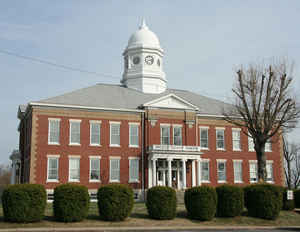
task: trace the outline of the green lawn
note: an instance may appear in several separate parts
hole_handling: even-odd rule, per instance
[[[284,226],[300,226],[300,213],[294,212],[282,211],[279,218],[274,221],[260,219],[243,216],[232,218],[216,218],[208,222],[204,222],[188,219],[186,216],[186,211],[183,204],[179,204],[177,208],[177,217],[173,220],[167,220],[165,221],[149,219],[146,208],[144,203],[136,203],[130,217],[126,220],[122,222],[109,222],[100,220],[98,216],[97,203],[91,203],[89,215],[87,219],[81,222],[69,223],[55,222],[52,213],[52,204],[48,204],[45,214],[46,215],[44,220],[40,222],[23,224],[13,223],[8,223],[3,221],[2,207],[0,211],[0,228],[13,228],[20,227],[24,228],[35,227],[70,227],[70,225],[73,227],[107,227],[111,226],[120,227],[128,227],[133,226],[137,227],[141,226],[158,227],[169,227],[176,226],[180,227],[184,226],[191,227],[195,226],[199,227],[204,226]]]

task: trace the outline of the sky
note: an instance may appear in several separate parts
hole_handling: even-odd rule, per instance
[[[149,27],[158,37],[165,52],[164,67],[169,88],[184,89],[225,101],[232,99],[232,88],[236,80],[235,70],[238,66],[272,58],[286,57],[295,63],[293,89],[296,93],[300,91],[300,1],[294,0],[279,1],[273,0],[231,0],[207,1],[191,0],[187,1],[173,0],[156,1],[138,0],[114,0],[108,1],[89,0],[0,0],[0,105],[1,109],[0,126],[0,164],[9,164],[9,155],[18,148],[19,134],[17,130],[19,122],[17,115],[18,105],[44,99],[99,83],[119,84],[124,67],[122,53],[127,45],[130,35],[136,31],[143,17]],[[98,75],[66,69],[33,61],[20,56],[30,57],[99,74]],[[296,129],[289,137],[299,143],[300,129]],[[6,54],[7,52],[17,54],[19,57]]]

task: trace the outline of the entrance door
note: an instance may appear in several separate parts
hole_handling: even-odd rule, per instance
[[[172,170],[172,187],[176,189],[178,189],[178,179],[177,170]]]

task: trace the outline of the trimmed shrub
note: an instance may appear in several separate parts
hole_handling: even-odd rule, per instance
[[[294,198],[295,208],[300,208],[300,189],[296,190],[294,192]]]
[[[294,200],[287,200],[287,194],[288,188],[283,188],[282,186],[282,191],[283,189],[282,193],[283,199],[282,210],[286,210],[291,211],[289,210],[294,210],[295,206]]]
[[[217,205],[217,194],[215,188],[208,186],[200,186],[198,187],[194,187],[189,189],[185,191],[184,198],[185,206],[188,213],[188,217],[192,219],[203,220],[203,221],[208,220],[212,220],[214,217],[216,213]]]
[[[276,219],[278,216],[282,207],[282,192],[279,187],[274,185],[268,184],[253,184],[255,185],[250,185],[244,188],[245,200],[245,206],[247,207],[249,216],[255,217],[272,220]]]
[[[218,198],[217,211],[217,216],[220,217],[233,217],[241,215],[242,212],[244,207],[244,193],[242,188],[237,186],[229,185],[223,185],[218,187],[217,186],[216,190]]]
[[[5,221],[14,222],[33,222],[40,221],[44,218],[44,214],[45,210],[47,197],[46,192],[44,186],[37,184],[17,184],[15,185],[11,185],[4,189],[2,197],[2,202],[4,217]]]
[[[177,201],[176,197],[176,193],[174,189],[170,187],[164,186],[157,186],[150,188],[147,193],[147,198],[146,205],[148,213],[151,218],[164,220],[165,219],[171,219],[175,218],[176,214]]]
[[[81,221],[87,217],[89,209],[90,199],[87,187],[81,185],[75,184],[62,184],[54,189],[54,193],[53,210],[55,219],[59,221],[66,222],[74,222]]]
[[[130,215],[133,208],[134,200],[133,190],[130,186],[122,184],[109,184],[99,188],[97,193],[98,205],[99,214],[102,219],[109,221],[122,221],[126,219]]]

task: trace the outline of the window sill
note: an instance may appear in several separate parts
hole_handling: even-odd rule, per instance
[[[52,143],[48,142],[48,145],[54,145],[59,146],[61,144],[59,143]]]
[[[127,183],[140,183],[140,181],[138,180],[131,180]]]
[[[70,143],[69,146],[81,146],[81,144],[75,143]]]
[[[89,180],[90,183],[101,183],[101,180]]]
[[[212,183],[209,181],[201,181],[201,183]]]
[[[118,180],[111,180],[108,182],[113,183],[120,183],[120,181]]]
[[[120,147],[120,145],[116,144],[111,144],[108,146],[113,147]]]
[[[129,148],[139,148],[139,146],[137,145],[129,145]]]
[[[218,148],[215,150],[220,151],[226,151],[226,149],[222,148]]]
[[[250,181],[250,183],[257,183],[257,181]]]
[[[241,181],[234,181],[235,184],[243,184],[245,182]]]
[[[204,147],[200,147],[200,150],[209,150],[209,148]]]
[[[101,145],[99,144],[91,144],[88,146],[97,147],[101,147]]]
[[[46,183],[59,183],[59,180],[48,180],[47,178]]]
[[[216,183],[227,183],[227,181],[219,181]]]
[[[68,182],[80,183],[79,182],[81,181],[79,180],[68,180]]]
[[[243,151],[240,149],[233,149],[233,151],[239,152]]]

